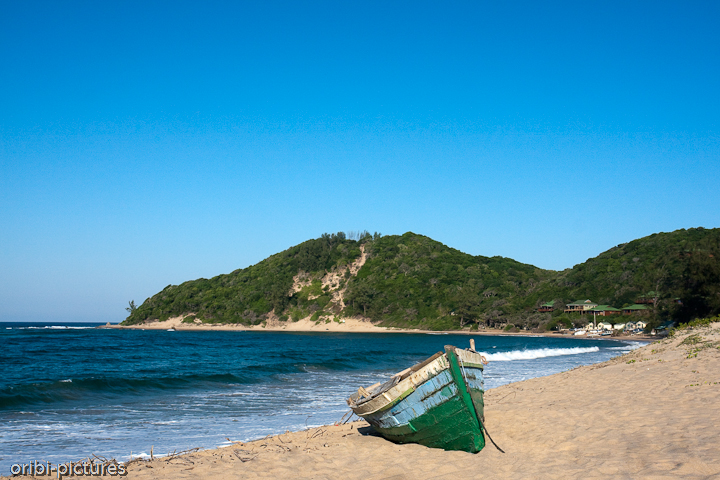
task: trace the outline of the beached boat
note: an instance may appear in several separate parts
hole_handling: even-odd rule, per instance
[[[368,421],[376,431],[389,440],[400,443],[418,443],[429,447],[477,453],[485,446],[484,430],[483,377],[483,365],[487,363],[484,357],[474,350],[474,341],[471,340],[471,348],[467,350],[445,345],[445,352],[439,352],[425,361],[396,374],[387,382],[360,389],[346,401],[353,412]]]

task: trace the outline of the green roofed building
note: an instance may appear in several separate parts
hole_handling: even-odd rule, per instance
[[[552,312],[554,309],[554,301],[550,301],[543,304],[538,308],[538,312]]]
[[[566,304],[566,309],[563,311],[567,313],[579,312],[582,314],[593,308],[599,306],[594,303],[589,299],[587,300],[577,300],[569,304]]]
[[[655,328],[651,331],[651,335],[655,335],[664,336],[668,334],[669,329],[670,329],[674,326],[674,322],[672,321],[668,321]]]
[[[591,313],[602,316],[607,316],[621,313],[621,310],[607,305],[597,305],[586,312]]]
[[[650,291],[645,294],[640,296],[636,301],[636,304],[653,304],[657,300],[658,294],[654,291]]]
[[[625,314],[642,313],[649,312],[649,308],[645,305],[639,304],[636,304],[625,307],[622,308],[622,312]]]

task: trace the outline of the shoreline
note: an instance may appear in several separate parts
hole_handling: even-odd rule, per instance
[[[720,475],[720,363],[720,321],[708,326],[679,331],[673,336],[602,363],[579,367],[559,373],[504,385],[485,392],[486,424],[494,440],[506,453],[501,453],[489,443],[479,454],[432,449],[415,444],[397,445],[374,434],[364,421],[332,425],[279,434],[248,442],[231,442],[228,446],[147,459],[133,459],[125,463],[129,478],[139,480],[189,478],[201,480],[228,480],[240,478],[281,478],[370,480],[392,478],[402,479],[507,478],[709,478]]]
[[[431,334],[442,335],[447,334],[468,335],[505,336],[521,336],[563,338],[653,342],[659,340],[663,337],[644,335],[592,336],[553,332],[532,332],[528,331],[510,332],[494,329],[480,329],[475,331],[465,330],[447,330],[443,331],[386,327],[378,326],[367,320],[356,318],[348,318],[342,323],[333,322],[325,323],[317,323],[304,319],[294,322],[284,322],[275,321],[266,326],[259,325],[250,327],[242,325],[222,324],[191,324],[182,322],[182,317],[174,317],[162,322],[154,322],[137,325],[106,324],[95,328],[104,329],[151,330],[200,331],[235,331],[285,333],[400,333]]]

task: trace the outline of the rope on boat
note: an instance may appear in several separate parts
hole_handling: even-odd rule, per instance
[[[476,418],[480,426],[483,436],[486,434],[491,443],[494,445],[497,450],[504,454],[505,453],[494,441],[490,435],[483,421],[477,416],[477,412],[475,412]],[[467,377],[464,367],[464,363],[459,355],[457,355],[457,359],[459,363],[465,384],[466,390],[469,396],[471,394]],[[487,365],[487,361],[484,356],[481,356],[482,362]]]
[[[498,450],[502,453],[504,454],[505,453],[494,441],[487,430],[487,429],[483,423],[483,433],[488,435],[487,436],[488,438],[495,447]]]

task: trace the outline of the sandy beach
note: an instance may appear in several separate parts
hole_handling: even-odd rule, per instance
[[[281,322],[273,319],[264,325],[247,326],[239,324],[229,324],[183,323],[183,317],[174,317],[161,322],[156,321],[127,326],[116,324],[108,324],[97,328],[127,329],[134,330],[165,330],[172,329],[178,331],[243,331],[266,332],[305,332],[320,333],[325,332],[348,333],[428,333],[437,334],[441,333],[477,335],[523,335],[557,337],[563,336],[567,337],[571,336],[573,332],[534,332],[528,331],[508,332],[498,329],[481,329],[472,331],[468,329],[447,331],[436,331],[417,329],[391,328],[379,326],[366,319],[358,317],[344,318],[342,322],[314,322],[308,317],[295,322],[291,321]],[[656,337],[642,335],[628,335],[599,337],[576,336],[572,338],[580,339],[585,338],[623,340],[654,341]]]
[[[371,332],[389,332],[394,330],[377,326],[366,320],[355,318],[344,318],[342,323],[331,321],[327,323],[310,321],[310,316],[295,322],[291,321],[283,322],[271,320],[264,325],[247,326],[239,324],[182,323],[183,317],[174,317],[161,322],[156,321],[135,325],[125,326],[116,324],[106,325],[100,328],[160,330],[174,329],[180,331],[256,331],[279,332],[325,332],[323,331],[366,333]]]
[[[604,363],[582,367],[554,375],[506,385],[486,392],[486,425],[492,437],[506,453],[501,453],[489,443],[481,453],[447,452],[412,444],[398,446],[379,437],[362,421],[283,434],[248,443],[237,443],[225,448],[192,452],[181,455],[129,462],[127,479],[248,479],[252,478],[355,479],[556,478],[623,478],[634,479],[717,478],[720,474],[720,322],[709,326],[679,332],[673,337],[656,342]]]

